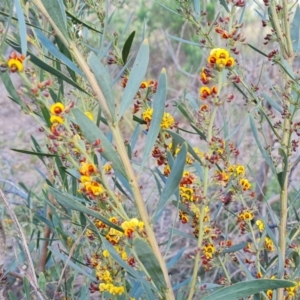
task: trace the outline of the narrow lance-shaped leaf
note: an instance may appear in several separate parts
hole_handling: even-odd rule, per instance
[[[67,29],[66,18],[64,5],[62,1],[63,0],[50,0],[52,1],[46,0],[40,0],[44,3],[43,4],[51,18],[55,23],[58,28],[62,33],[66,39],[69,39],[69,37]]]
[[[149,130],[147,134],[147,137],[144,151],[141,165],[140,170],[142,170],[147,159],[154,145],[160,130],[160,126],[164,113],[167,91],[167,84],[166,71],[167,70],[163,69],[160,76],[158,84],[157,92],[155,96],[153,107],[153,114]]]
[[[299,50],[298,48],[300,24],[299,19],[300,21],[300,10],[299,5],[297,5],[293,20],[291,24],[291,36],[292,44],[294,52],[296,52]]]
[[[12,82],[8,72],[1,73],[0,71],[0,77],[7,91],[11,97],[11,101],[12,100],[19,105],[20,105],[20,107],[24,109],[26,107],[22,100],[18,94],[13,83]]]
[[[25,20],[23,12],[21,5],[20,0],[14,0],[14,2],[18,19],[21,44],[22,54],[26,55],[27,49],[27,32],[26,27]]]
[[[253,280],[245,282],[240,282],[232,285],[228,287],[223,288],[203,298],[203,300],[236,300],[261,292],[261,291],[272,290],[280,288],[292,287],[295,286],[295,282],[285,280],[269,279],[259,279],[257,280]]]
[[[40,31],[41,30],[35,29],[36,34],[38,38],[41,43],[54,57],[58,58],[61,62],[67,66],[79,75],[84,77],[84,75],[83,73],[70,59],[60,52],[58,48]]]
[[[139,260],[143,265],[147,271],[150,277],[154,284],[158,289],[158,290],[162,291],[166,289],[166,285],[163,274],[157,259],[148,243],[142,239],[138,237],[134,238],[133,245],[133,247],[139,259]]]
[[[130,74],[122,99],[120,107],[118,119],[120,120],[132,102],[134,97],[138,91],[141,83],[145,77],[149,61],[149,46],[147,38],[141,46],[138,53],[132,68]]]
[[[108,72],[107,68],[103,65],[98,57],[92,52],[91,52],[88,58],[88,63],[91,69],[94,74],[98,84],[102,91],[104,96],[113,120],[117,119],[116,118],[115,109],[115,101],[113,92],[112,87],[112,83],[109,72]]]
[[[53,195],[57,202],[59,203],[64,207],[84,213],[94,217],[98,219],[110,227],[114,228],[119,231],[123,231],[120,227],[111,222],[102,216],[97,212],[93,210],[88,208],[77,201],[70,195],[68,194],[64,194],[53,188],[49,186],[48,187],[49,192]]]
[[[125,65],[127,61],[128,55],[129,55],[133,40],[134,40],[135,32],[134,30],[129,36],[124,44],[124,46],[122,50],[122,56],[123,64]]]
[[[170,174],[168,178],[165,186],[158,203],[156,210],[156,215],[158,215],[160,211],[168,200],[174,193],[178,187],[181,179],[186,161],[187,151],[187,145],[188,144],[184,143],[181,148],[180,151],[177,156]]]
[[[72,112],[76,122],[79,126],[85,137],[89,143],[93,143],[99,139],[103,148],[103,152],[101,154],[105,159],[107,161],[112,163],[113,168],[121,174],[126,178],[126,174],[124,170],[124,167],[116,151],[110,142],[100,129],[86,116],[83,112],[76,108],[73,108]]]
[[[194,0],[194,8],[196,16],[196,19],[199,23],[200,17],[200,0]]]

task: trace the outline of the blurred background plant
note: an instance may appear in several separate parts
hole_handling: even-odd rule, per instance
[[[250,295],[254,299],[297,299],[299,266],[298,232],[299,180],[298,121],[299,95],[296,54],[299,50],[299,7],[283,1],[267,1],[255,3],[244,1],[166,1],[162,3],[139,0],[133,1],[25,1],[1,2],[1,79],[9,97],[3,95],[1,113],[1,160],[5,167],[1,172],[2,202],[0,236],[2,243],[7,243],[0,253],[1,281],[0,292],[11,299],[88,299],[94,297],[121,299],[238,299]],[[17,106],[26,115],[20,116]]]

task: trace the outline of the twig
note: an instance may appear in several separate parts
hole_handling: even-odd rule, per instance
[[[85,233],[86,229],[88,228],[89,224],[87,224],[77,239],[72,246],[69,252],[68,258],[67,259],[64,263],[64,267],[62,271],[57,285],[55,291],[53,295],[54,295],[54,296],[53,300],[54,300],[60,285],[61,285],[63,278],[65,274],[66,266],[67,268],[68,263],[70,260],[76,247],[79,243],[81,238]]]
[[[4,272],[3,269],[5,253],[6,245],[6,239],[4,230],[2,222],[2,220],[0,220],[0,257],[0,300],[5,299],[3,294],[4,292],[4,287],[5,285],[1,283],[2,277]]]
[[[47,298],[38,287],[38,284],[37,279],[35,273],[34,265],[32,259],[30,255],[30,252],[28,248],[26,238],[24,234],[21,226],[14,212],[11,208],[1,188],[0,190],[0,199],[6,208],[7,211],[16,227],[19,236],[21,240],[21,244],[27,260],[30,274],[27,274],[28,279],[36,293],[42,299],[47,299]]]

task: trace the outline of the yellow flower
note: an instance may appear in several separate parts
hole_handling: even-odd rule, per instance
[[[217,251],[216,250],[213,244],[209,243],[207,243],[202,249],[204,256],[205,254],[206,259],[211,259],[213,258],[213,254]]]
[[[84,175],[89,176],[92,174],[97,173],[97,169],[95,165],[90,163],[82,162],[79,169],[80,174]]]
[[[140,86],[141,90],[142,89],[148,88],[149,84],[148,82],[144,81],[143,81]]]
[[[193,198],[194,192],[192,188],[188,188],[188,187],[181,186],[180,189],[180,196],[182,199],[182,201],[188,200],[189,201],[193,201]]]
[[[243,212],[238,215],[238,218],[245,221],[250,221],[254,218],[254,214],[250,211],[247,211],[247,210]]]
[[[211,95],[211,91],[209,87],[205,86],[204,86],[199,89],[199,93],[201,100],[205,100],[207,97]]]
[[[134,232],[138,229],[142,230],[144,228],[144,224],[143,222],[138,220],[137,218],[134,218],[128,221],[124,221],[121,225],[122,229],[123,229],[125,234],[128,238],[132,238]]]
[[[103,171],[104,169],[105,174],[107,174],[111,171],[112,167],[111,164],[108,163],[103,166]]]
[[[196,153],[198,157],[203,158],[204,156],[204,152],[200,151],[198,147],[194,147],[193,149],[195,153]]]
[[[173,116],[172,116],[168,113],[164,113],[160,126],[163,129],[167,129],[173,127],[175,123]]]
[[[260,232],[264,232],[263,231],[265,228],[264,222],[262,220],[258,220],[257,219],[256,224]]]
[[[148,123],[149,122],[152,120],[153,110],[152,108],[147,108],[142,114],[142,119],[146,122]]]
[[[273,241],[268,237],[265,237],[264,244],[264,246],[267,250],[268,251],[272,252],[273,250],[274,252],[275,248]]]
[[[247,179],[243,178],[239,180],[239,182],[243,189],[243,191],[249,190],[251,187],[251,185]]]
[[[93,114],[91,112],[87,111],[86,110],[85,114],[92,122],[94,119]]]
[[[13,73],[18,71],[21,72],[24,70],[23,59],[20,59],[19,55],[18,57],[14,58],[10,58],[7,63],[7,65],[10,69],[11,73],[12,71]]]
[[[241,165],[237,165],[235,171],[237,175],[244,175],[245,173],[245,167]]]
[[[50,108],[50,110],[51,114],[55,115],[59,115],[60,114],[64,111],[65,107],[62,103],[58,102],[56,103],[54,103]]]
[[[54,115],[53,114],[50,118],[50,122],[53,124],[54,123],[63,124],[64,120],[62,117]]]
[[[104,249],[102,253],[103,257],[108,258],[110,255],[108,251],[108,250],[105,249],[105,251]]]

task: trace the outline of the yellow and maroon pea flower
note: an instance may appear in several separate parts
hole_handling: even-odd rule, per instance
[[[272,252],[276,249],[275,248],[273,241],[268,237],[265,237],[264,242],[264,246],[267,251]]]
[[[271,299],[273,298],[273,290],[267,290],[266,294],[267,294],[268,299],[272,300]]]
[[[180,193],[181,201],[185,202],[188,201],[192,201],[190,202],[194,201],[194,192],[193,188],[182,186],[180,186],[179,189]]]
[[[243,191],[246,191],[250,189],[251,187],[251,185],[247,179],[243,178],[241,178],[239,182],[242,187]]]
[[[165,177],[166,175],[166,177],[169,176],[169,175],[171,171],[170,167],[167,163],[164,167],[163,173]]]
[[[186,224],[188,222],[189,218],[187,214],[188,213],[183,212],[185,211],[179,210],[179,218],[182,223],[182,224]]]
[[[254,217],[254,216],[253,212],[252,212],[248,210],[246,210],[242,211],[241,213],[239,213],[238,217],[238,221],[251,221]]]
[[[200,80],[203,84],[207,84],[209,83],[211,78],[208,76],[207,75],[203,70],[200,74]]]
[[[145,81],[143,81],[140,86],[140,89],[145,89],[149,87],[149,83]]]
[[[144,226],[144,224],[143,222],[138,220],[137,218],[134,218],[128,221],[124,221],[121,225],[122,229],[124,230],[124,234],[129,238],[132,238],[135,231],[139,230],[143,230]]]
[[[109,163],[107,163],[103,166],[103,170],[105,174],[110,174],[112,169],[112,165]]]
[[[216,251],[216,250],[213,244],[211,243],[207,243],[203,246],[202,250],[203,254],[205,257],[205,258],[209,260],[213,258],[213,256]]]
[[[97,168],[94,164],[83,162],[82,162],[80,166],[79,171],[81,175],[89,176],[97,173]]]
[[[200,98],[201,100],[205,100],[211,95],[211,91],[209,87],[205,86],[204,86],[200,88],[199,91]]]
[[[171,128],[175,125],[175,121],[173,116],[168,113],[164,113],[160,126],[163,129],[167,129]]]
[[[64,123],[64,119],[61,117],[56,115],[52,115],[50,118],[50,123],[55,124],[62,124]]]
[[[259,220],[256,221],[256,224],[260,232],[263,232],[265,228],[265,225],[263,221],[259,219]]]
[[[147,123],[151,122],[153,113],[153,108],[148,108],[142,112],[142,119]]]
[[[22,55],[18,55],[14,50],[11,55],[10,55],[8,60],[7,65],[11,72],[13,73],[19,71],[17,72],[22,72],[24,69],[23,60],[24,62],[25,57],[22,53]]]
[[[52,115],[59,115],[64,112],[65,107],[64,104],[60,103],[62,102],[56,102],[58,103],[54,103],[50,108],[50,111]]]

